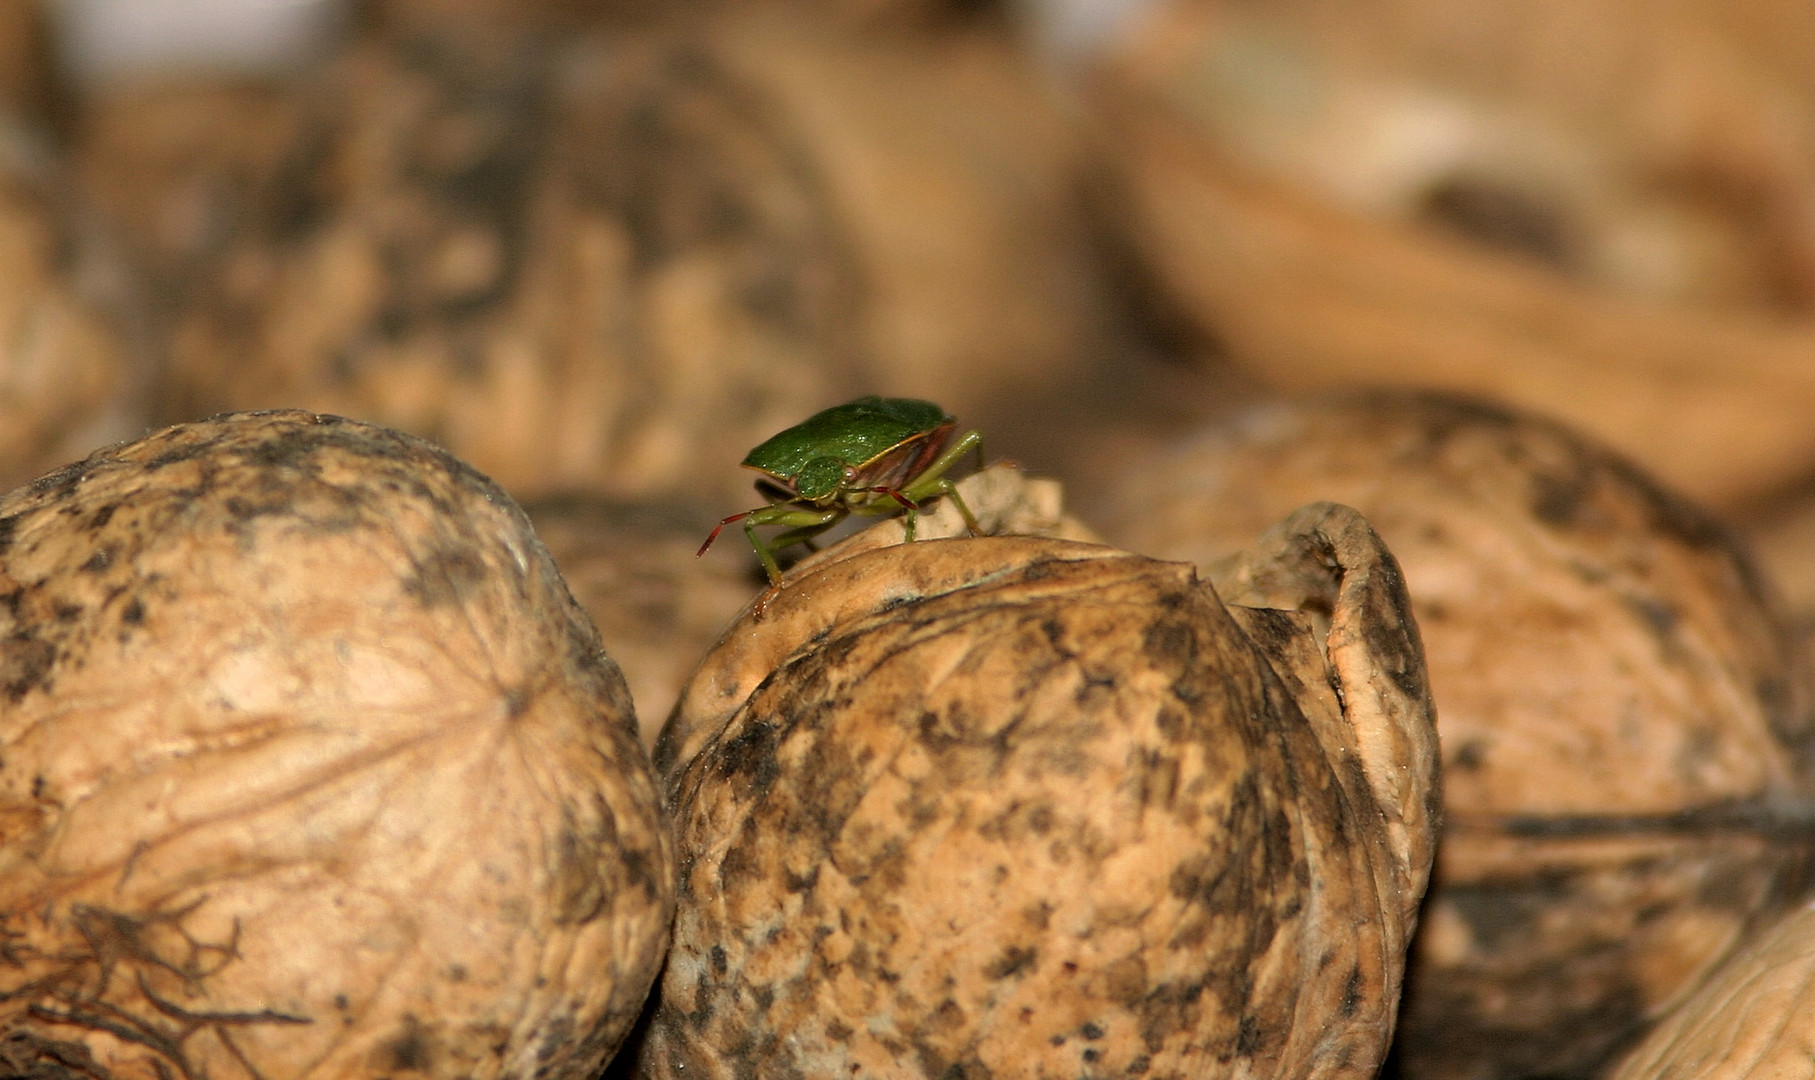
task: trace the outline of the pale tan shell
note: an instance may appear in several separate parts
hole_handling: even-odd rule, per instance
[[[761,609],[736,623],[702,664],[658,747],[677,821],[682,877],[674,946],[638,1056],[641,1077],[822,1076],[1372,1076],[1390,1033],[1404,946],[1432,849],[1435,748],[1417,643],[1389,557],[1350,511],[1339,523],[1302,523],[1275,551],[1342,630],[1319,636],[1305,612],[1227,610],[1187,568],[1078,542],[1020,537],[923,540],[799,566]],[[1314,588],[1300,558],[1315,551],[1324,583]]]
[[[1807,1080],[1815,1075],[1815,984],[1815,907],[1805,905],[1748,940],[1611,1071],[1608,1080]]]
[[[374,426],[300,412],[223,416],[106,450],[0,498],[0,940],[0,1028],[43,1063],[91,1059],[112,1080],[342,1080],[399,1074],[459,1078],[592,1078],[633,1021],[662,958],[674,885],[668,836],[624,684],[518,509],[496,486],[435,447]]]
[[[1622,460],[1547,422],[1444,396],[1378,395],[1263,405],[1129,466],[1103,522],[1106,535],[1134,550],[1214,567],[1284,509],[1313,498],[1337,499],[1362,511],[1401,561],[1426,645],[1443,740],[1446,829],[1409,984],[1399,1052],[1408,1071],[1430,1077],[1586,1075],[1719,958],[1752,921],[1786,900],[1811,852],[1780,809],[1815,796],[1806,767],[1812,732],[1796,662],[1761,583],[1718,526]]]

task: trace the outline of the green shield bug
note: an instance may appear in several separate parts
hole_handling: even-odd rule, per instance
[[[806,542],[851,514],[881,515],[905,511],[906,541],[913,542],[918,512],[929,499],[942,495],[952,498],[972,532],[979,531],[976,520],[945,473],[966,453],[975,449],[981,462],[981,434],[973,429],[954,439],[956,420],[933,402],[870,395],[824,410],[766,440],[750,451],[741,464],[765,475],[757,487],[772,497],[769,505],[726,517],[711,532],[697,554],[703,555],[726,525],[740,521],[772,584],[782,576],[774,553],[793,544]],[[786,530],[766,542],[755,531],[758,526],[784,526]]]

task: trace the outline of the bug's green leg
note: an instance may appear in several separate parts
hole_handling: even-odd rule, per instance
[[[826,515],[829,520],[795,528],[777,535],[770,540],[772,550],[778,551],[795,544],[804,544],[812,550],[818,550],[812,542],[817,536],[833,526],[843,514],[828,511]]]
[[[982,437],[980,431],[970,430],[961,436],[901,490],[911,501],[918,502],[941,490],[938,481],[967,453],[974,449],[978,455],[979,465],[982,460]]]
[[[944,476],[964,455],[974,449],[977,453],[980,466],[982,459],[982,439],[979,431],[968,431],[935,460],[918,476],[902,489],[902,494],[913,503],[920,503],[939,495],[950,497],[958,508],[971,534],[978,535],[981,530],[976,518],[957,491],[953,482]],[[912,541],[914,534],[914,512],[909,510],[906,526],[907,541]]]
[[[752,519],[747,519],[744,528],[747,537],[764,569],[771,584],[775,584],[780,580],[781,574],[774,552],[755,531],[756,522]]]
[[[774,552],[806,538],[800,534],[813,535],[835,523],[843,514],[842,509],[808,510],[779,505],[774,505],[751,512],[745,519],[744,530],[772,585],[783,576]],[[756,526],[787,525],[790,530],[779,535],[772,542],[766,542],[755,532]]]
[[[958,491],[954,483],[948,479],[941,478],[939,482],[939,494],[949,498],[959,510],[970,534],[974,536],[983,534],[978,521]]]

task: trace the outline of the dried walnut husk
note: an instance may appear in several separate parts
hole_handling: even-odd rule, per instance
[[[1026,1077],[1120,1075],[1372,1076],[1389,1037],[1406,941],[1432,847],[1435,745],[1416,637],[1391,560],[1352,512],[1318,506],[1281,536],[1270,564],[1324,610],[1326,632],[1304,611],[1227,609],[1187,568],[1080,542],[1018,536],[915,541],[797,567],[761,610],[745,614],[701,664],[659,743],[683,866],[675,939],[637,1061],[640,1076],[895,1075]]]
[[[310,413],[223,416],[108,449],[0,498],[0,941],[0,1056],[34,1076],[332,1080],[406,1073],[431,1077],[593,1077],[628,1029],[661,962],[674,888],[668,835],[624,683],[517,507],[495,486],[439,449],[381,428]]]
[[[1715,522],[1648,480],[1635,466],[1548,422],[1442,396],[1385,394],[1262,405],[1130,466],[1102,517],[1106,534],[1135,550],[1199,562],[1221,586],[1224,560],[1282,508],[1310,498],[1334,498],[1364,512],[1402,563],[1424,637],[1443,736],[1445,832],[1410,975],[1397,1055],[1407,1076],[1588,1076],[1727,951],[1750,924],[1783,904],[1799,888],[1811,851],[1801,824],[1811,796],[1811,729],[1795,658],[1762,583]]]

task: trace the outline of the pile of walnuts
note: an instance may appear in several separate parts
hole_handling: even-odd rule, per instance
[[[663,5],[374,0],[321,62],[265,78],[191,73],[77,89],[59,84],[32,5],[1,6],[0,182],[0,1080],[591,1080],[595,1078],[1579,1080],[1808,1075],[1815,685],[1774,587],[1717,520],[1646,471],[1737,505],[1810,461],[1806,324],[1647,309],[1562,255],[1607,250],[1643,207],[1632,181],[1576,191],[1577,235],[1524,212],[1513,172],[1445,178],[1438,219],[1507,226],[1578,280],[1257,180],[1256,163],[1322,159],[1341,123],[1269,135],[1234,97],[1189,121],[1203,78],[1324,23],[1316,0],[1233,21],[1212,0],[1174,0],[1102,70],[1101,132],[1079,123],[993,5],[939,0]],[[733,528],[701,559],[712,524],[751,504],[739,455],[813,411],[869,392],[932,399],[983,433],[987,465],[920,507],[838,526],[767,582]],[[1699,249],[1708,305],[1803,280],[1795,233],[1774,270],[1716,275],[1749,234],[1727,229]],[[1362,382],[1410,362],[1421,383],[1492,394],[1388,391],[1281,397],[1283,390]],[[1375,62],[1302,69],[1343,89],[1332,116],[1378,101]]]

